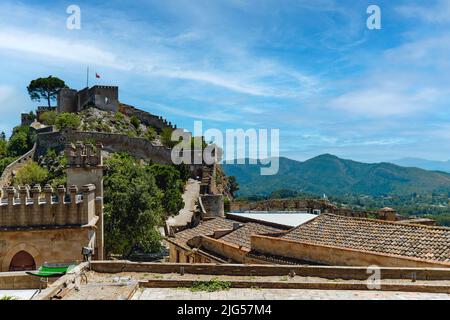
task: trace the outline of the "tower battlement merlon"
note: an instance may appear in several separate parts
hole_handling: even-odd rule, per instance
[[[67,165],[68,168],[77,168],[98,167],[103,165],[102,152],[104,146],[100,143],[96,143],[96,145],[90,144],[85,144],[79,141],[75,145],[71,143],[66,144],[66,154],[68,162]]]

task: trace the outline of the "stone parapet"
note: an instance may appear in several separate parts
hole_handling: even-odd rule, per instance
[[[4,188],[2,194],[0,204],[0,228],[14,228],[31,227],[84,225],[89,224],[96,214],[95,197],[95,185],[86,185],[79,191],[76,186],[70,187],[68,196],[64,186],[58,187],[56,193],[51,186],[47,185],[42,189],[38,184],[32,188],[28,186],[21,186],[17,189],[13,187]]]

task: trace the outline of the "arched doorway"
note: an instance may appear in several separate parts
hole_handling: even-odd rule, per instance
[[[28,252],[24,251],[19,251],[19,252],[15,254],[11,261],[9,268],[9,271],[16,271],[35,270],[36,268],[36,264],[34,259]]]

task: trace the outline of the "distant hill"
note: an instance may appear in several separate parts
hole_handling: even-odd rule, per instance
[[[282,157],[280,157],[280,169],[277,175],[271,176],[260,176],[260,165],[222,165],[227,175],[236,177],[240,187],[239,196],[261,195],[265,196],[276,190],[285,189],[320,195],[325,194],[329,195],[360,194],[377,196],[384,195],[405,195],[413,192],[422,193],[427,193],[435,191],[450,191],[450,174],[436,171],[429,171],[417,168],[402,167],[391,163],[384,163],[368,164],[339,158],[330,154],[326,154],[301,162]]]
[[[418,158],[403,158],[401,159],[395,160],[391,161],[391,162],[400,166],[409,167],[415,167],[427,170],[431,170],[449,172],[450,174],[450,160],[446,161],[437,161]]]

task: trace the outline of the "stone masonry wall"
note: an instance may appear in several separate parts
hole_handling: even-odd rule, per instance
[[[78,132],[67,130],[67,131],[39,134],[37,140],[36,156],[45,155],[47,148],[53,148],[58,151],[62,151],[66,143],[79,141],[101,143],[105,151],[112,152],[126,152],[137,158],[155,161],[153,162],[164,164],[171,164],[171,149],[163,146],[156,146],[146,139],[129,137],[124,135],[108,133],[92,132]]]
[[[78,189],[75,185],[69,188],[69,195],[70,201],[66,201],[66,191],[65,187],[59,187],[57,191],[57,197],[54,197],[54,191],[52,187],[47,185],[42,191],[40,186],[36,186],[31,189],[28,187],[20,187],[18,191],[13,187],[5,188],[0,205],[0,231],[9,228],[48,226],[76,226],[85,225],[91,222],[96,215],[95,198],[95,187],[92,185],[87,185],[81,190],[83,197],[82,201],[78,195]],[[41,199],[41,193],[45,195]]]
[[[119,111],[129,117],[136,116],[144,125],[151,126],[155,128],[159,131],[167,127],[174,129],[176,129],[176,126],[159,116],[153,115],[147,112],[140,110],[129,105],[123,104],[119,104]]]
[[[14,255],[21,251],[25,251],[33,257],[37,268],[46,263],[80,263],[83,259],[81,252],[83,247],[94,247],[95,235],[95,227],[89,225],[88,227],[66,228],[52,228],[42,229],[20,230],[2,231],[0,238],[0,272],[7,272]]]

